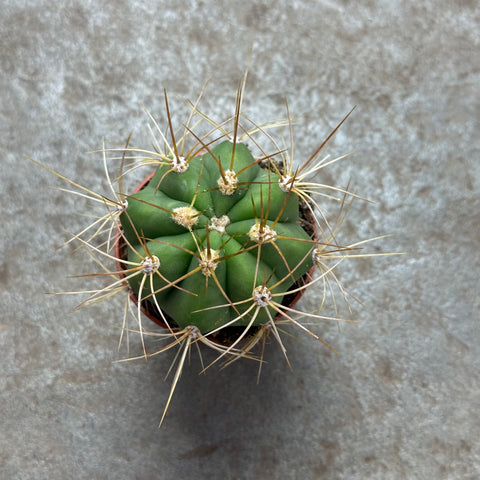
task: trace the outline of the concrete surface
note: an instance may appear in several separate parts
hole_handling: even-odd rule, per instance
[[[480,451],[479,214],[479,7],[476,1],[238,1],[34,1],[2,0],[0,33],[1,225],[1,309],[0,478],[5,479],[420,479],[479,479]],[[294,373],[289,371],[278,348],[270,348],[260,384],[256,385],[256,364],[246,361],[200,376],[197,354],[184,372],[163,429],[156,429],[170,386],[163,381],[174,353],[147,362],[112,363],[123,356],[116,350],[122,305],[116,301],[71,313],[79,298],[44,295],[48,292],[86,288],[83,282],[68,276],[95,271],[95,265],[82,254],[52,250],[69,237],[61,230],[79,231],[85,219],[74,212],[83,203],[45,186],[62,184],[26,159],[26,154],[100,192],[104,188],[99,158],[86,153],[100,147],[102,137],[122,143],[132,130],[135,145],[150,145],[142,104],[159,117],[163,111],[163,91],[194,99],[208,77],[212,77],[202,107],[218,119],[233,111],[235,89],[245,67],[252,42],[254,50],[244,106],[257,122],[283,116],[286,95],[292,115],[303,115],[295,132],[297,157],[307,156],[354,104],[357,109],[329,146],[335,155],[357,149],[355,156],[328,170],[322,180],[344,186],[351,179],[353,189],[378,203],[371,205],[355,202],[344,232],[346,241],[389,233],[394,235],[375,244],[372,251],[408,252],[406,256],[352,261],[342,273],[342,281],[364,304],[354,304],[350,317],[360,323],[322,326],[319,331],[341,354],[335,355],[305,336],[285,340]],[[302,304],[305,309],[313,308],[319,295],[312,291]]]

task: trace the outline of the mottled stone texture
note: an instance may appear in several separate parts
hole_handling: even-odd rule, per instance
[[[475,479],[480,477],[480,437],[479,228],[479,7],[476,1],[221,1],[2,1],[0,33],[1,265],[0,477],[7,479],[173,479]],[[104,187],[99,157],[86,153],[101,146],[102,137],[122,143],[132,130],[134,145],[150,145],[142,104],[158,116],[163,112],[163,89],[167,88],[173,103],[176,95],[194,98],[211,76],[203,107],[217,120],[234,111],[234,91],[254,45],[245,105],[256,122],[283,116],[286,95],[292,115],[299,116],[295,130],[297,158],[306,157],[354,104],[358,107],[329,146],[332,156],[356,149],[357,154],[324,172],[320,180],[345,186],[350,179],[352,189],[377,203],[354,202],[341,238],[346,242],[387,233],[394,236],[377,242],[371,251],[407,252],[405,256],[346,262],[340,279],[364,304],[352,303],[352,314],[340,303],[340,314],[360,323],[322,326],[318,330],[341,354],[336,355],[304,335],[285,340],[293,374],[272,341],[258,386],[255,363],[246,361],[200,376],[197,353],[185,370],[163,429],[156,429],[170,386],[163,381],[174,352],[145,363],[112,363],[126,354],[116,352],[121,300],[71,313],[77,298],[49,296],[44,292],[81,289],[87,284],[69,276],[94,271],[94,264],[80,252],[52,250],[69,237],[61,228],[78,232],[85,219],[75,214],[82,201],[43,187],[60,183],[25,158],[26,154],[99,191]],[[319,291],[304,298],[303,309],[314,310]]]

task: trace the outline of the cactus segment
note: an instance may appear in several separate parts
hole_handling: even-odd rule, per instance
[[[261,286],[276,294],[276,301],[280,303],[284,293],[312,267],[313,241],[299,224],[299,198],[291,192],[284,192],[278,185],[279,175],[270,169],[261,167],[244,144],[224,141],[206,153],[191,158],[188,162],[189,168],[179,173],[167,165],[160,165],[148,185],[137,193],[128,197],[128,208],[120,217],[129,252],[128,261],[139,262],[148,252],[159,260],[158,275],[154,274],[153,283],[156,302],[181,329],[193,324],[204,335],[226,324],[243,325],[263,326],[276,312],[262,303],[260,312],[248,311],[254,299],[253,292]],[[227,180],[235,174],[235,186],[226,194],[219,186],[220,180]],[[138,294],[141,281],[137,276],[129,279],[130,287]],[[143,299],[153,303],[151,291]]]

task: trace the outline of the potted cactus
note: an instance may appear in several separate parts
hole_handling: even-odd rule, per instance
[[[178,365],[161,423],[165,415],[188,352],[192,344],[204,344],[219,353],[214,362],[229,363],[243,357],[262,360],[266,336],[273,335],[286,356],[278,325],[292,324],[330,348],[303,320],[340,320],[320,314],[323,303],[312,314],[294,309],[296,301],[310,285],[326,290],[337,280],[333,269],[347,257],[362,255],[354,251],[360,244],[340,246],[335,239],[342,222],[347,191],[314,182],[319,170],[343,157],[330,160],[320,157],[323,147],[349,115],[344,117],[308,159],[298,164],[293,157],[293,147],[288,151],[281,148],[270,131],[287,125],[292,136],[292,124],[287,104],[287,119],[260,125],[243,116],[241,109],[246,76],[236,96],[235,114],[222,123],[215,122],[199,109],[199,100],[190,104],[191,112],[180,135],[174,131],[166,92],[165,101],[168,130],[164,133],[153,117],[147,112],[152,122],[153,150],[131,147],[128,140],[124,147],[100,149],[112,194],[108,197],[94,192],[45,167],[75,188],[63,190],[94,200],[106,209],[101,216],[67,242],[76,241],[90,253],[104,269],[95,275],[114,278],[110,284],[97,290],[83,291],[87,295],[78,308],[124,293],[136,303],[135,309],[126,303],[123,324],[123,332],[138,331],[143,353],[139,357],[147,358],[175,347],[181,348]],[[335,225],[330,225],[318,200],[338,193],[341,206]],[[124,185],[129,175],[139,169],[150,169],[147,177],[131,195],[124,192]],[[163,337],[168,343],[150,352],[144,339],[148,334]],[[118,161],[120,172],[116,180],[111,180],[108,161]],[[162,326],[163,331],[154,333],[146,324],[145,315]],[[273,148],[267,152],[257,139],[260,134]],[[129,327],[128,320],[133,315],[137,324]]]

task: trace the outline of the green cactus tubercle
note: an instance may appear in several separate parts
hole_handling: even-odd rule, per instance
[[[137,263],[147,258],[155,259],[155,265],[145,269],[145,273],[153,275],[154,294],[157,304],[181,329],[194,324],[204,335],[226,324],[240,326],[251,324],[257,326],[265,324],[278,314],[268,301],[271,294],[277,303],[281,303],[284,293],[312,268],[313,241],[300,224],[299,199],[293,191],[280,187],[278,170],[268,166],[264,169],[256,161],[245,144],[224,141],[207,152],[193,157],[176,168],[169,164],[160,165],[146,187],[128,198],[128,208],[120,217],[128,249],[128,260]],[[128,280],[135,294],[139,293],[141,279],[137,276]],[[153,303],[151,291],[144,291],[141,298]],[[262,302],[262,292],[269,297]]]

